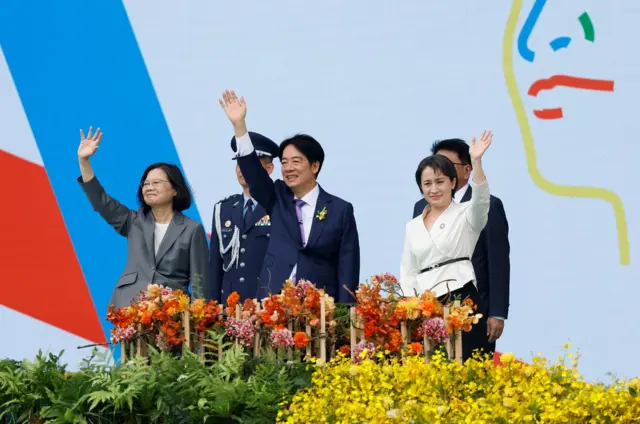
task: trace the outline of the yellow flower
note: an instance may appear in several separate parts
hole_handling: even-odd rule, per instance
[[[505,353],[500,356],[500,362],[505,365],[511,363],[515,360],[515,356],[513,353],[509,352]]]
[[[321,221],[325,219],[328,212],[326,206],[316,214],[316,218]]]

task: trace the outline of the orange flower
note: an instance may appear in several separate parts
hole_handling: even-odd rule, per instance
[[[211,300],[205,305],[203,299],[196,299],[192,304],[190,309],[196,330],[200,332],[204,331],[213,324],[217,323],[219,320],[219,315],[222,310],[222,306],[218,305],[216,301]]]
[[[178,300],[176,299],[171,299],[164,303],[162,307],[162,311],[166,313],[167,315],[172,316],[180,312],[180,304]]]
[[[351,350],[349,345],[344,345],[339,348],[339,352],[340,352],[345,355],[350,355]]]
[[[287,321],[287,317],[283,306],[280,302],[280,296],[274,295],[269,298],[265,299],[263,302],[264,309],[261,313],[260,317],[264,325],[270,327],[274,327],[281,326]]]
[[[306,347],[310,341],[310,340],[305,332],[296,332],[293,338],[294,342],[296,346],[297,347],[301,349]]]
[[[409,344],[409,353],[418,355],[422,353],[422,351],[423,347],[421,343],[416,342]]]
[[[226,312],[228,316],[233,316],[235,317],[236,306],[238,302],[240,299],[240,297],[238,293],[234,291],[228,296],[227,301],[227,305]]]
[[[110,305],[108,309],[107,318],[114,326],[122,328],[126,328],[131,326],[137,322],[138,315],[138,311],[132,306],[123,307],[116,310],[115,309],[114,305]]]
[[[291,281],[288,281],[284,286],[282,292],[282,301],[288,313],[293,317],[297,317],[300,313],[302,309],[302,304],[301,300],[298,295],[298,289],[293,285]]]
[[[467,306],[474,310],[474,311],[478,309],[478,307],[473,301],[471,298],[467,298],[463,301],[463,305]]]

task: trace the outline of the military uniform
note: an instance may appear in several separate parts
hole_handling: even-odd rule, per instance
[[[247,197],[243,194],[235,194],[216,203],[214,207],[210,248],[209,275],[210,280],[208,297],[223,303],[229,294],[235,291],[240,295],[241,301],[248,298],[256,298],[259,286],[259,277],[262,269],[264,258],[270,238],[271,221],[264,208],[253,199]],[[252,133],[252,140],[255,136],[260,140],[255,147],[259,156],[266,156],[277,157],[279,153],[279,147],[273,141],[257,133]],[[235,139],[232,139],[232,148],[235,152]]]

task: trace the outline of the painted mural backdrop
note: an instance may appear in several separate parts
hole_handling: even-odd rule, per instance
[[[415,167],[435,139],[472,136],[489,127],[496,134],[486,164],[492,192],[503,200],[509,221],[512,258],[511,312],[498,348],[525,357],[538,352],[553,356],[568,340],[582,351],[582,370],[589,378],[605,378],[605,374],[640,375],[640,367],[632,359],[640,344],[633,328],[640,293],[639,202],[635,178],[640,121],[634,114],[640,90],[639,61],[632,48],[639,41],[634,25],[640,17],[640,4],[627,0],[610,5],[594,0],[571,2],[535,0],[450,2],[409,0],[395,3],[363,1],[290,2],[150,1],[73,0],[64,2],[0,2],[0,177],[3,201],[0,210],[0,339],[0,357],[32,357],[37,349],[66,350],[65,357],[73,366],[88,352],[76,346],[105,341],[109,329],[104,317],[112,287],[125,263],[126,242],[94,213],[79,187],[76,153],[79,128],[99,125],[106,135],[93,163],[97,174],[111,195],[134,208],[137,179],[147,164],[160,160],[178,163],[185,171],[197,200],[187,213],[210,230],[214,202],[238,191],[230,146],[231,128],[216,102],[223,88],[233,88],[247,99],[249,127],[278,140],[298,132],[309,132],[324,144],[327,156],[320,182],[325,189],[354,203],[362,245],[362,280],[375,272],[398,272],[404,227],[420,194],[412,178]]]

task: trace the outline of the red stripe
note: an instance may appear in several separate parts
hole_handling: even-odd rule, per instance
[[[604,80],[578,77],[563,75],[555,75],[549,78],[536,80],[529,88],[528,94],[535,97],[541,90],[550,90],[558,86],[562,86],[571,88],[610,92],[614,91],[614,81],[610,80]]]
[[[44,168],[0,150],[0,181],[3,181],[3,196],[5,203],[0,210],[0,221],[3,225],[0,249],[0,267],[2,274],[0,281],[0,304],[93,342],[105,342],[105,336],[64,222]],[[37,334],[25,335],[25,337],[37,337]]]

